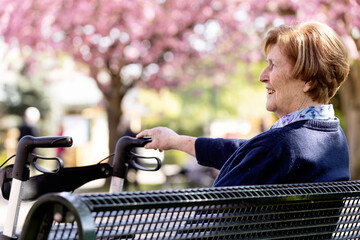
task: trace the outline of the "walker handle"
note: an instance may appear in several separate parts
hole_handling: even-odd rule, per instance
[[[21,138],[18,144],[12,177],[19,180],[23,181],[28,180],[29,176],[29,171],[26,165],[30,157],[33,157],[30,155],[34,148],[47,148],[68,147],[72,147],[73,141],[71,137],[62,136],[50,137],[35,137],[28,135]]]
[[[143,147],[148,143],[152,141],[152,139],[150,138],[136,138],[127,136],[123,136],[125,137],[120,138],[117,143],[116,145],[115,154],[113,162],[113,176],[125,179],[127,171],[127,161],[129,157],[129,153],[132,148],[137,147]]]

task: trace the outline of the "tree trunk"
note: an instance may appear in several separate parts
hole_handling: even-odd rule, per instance
[[[346,125],[345,130],[348,141],[349,146],[350,158],[350,163],[351,179],[360,179],[360,149],[359,145],[360,135],[360,93],[360,60],[355,60],[352,65],[348,80],[344,84],[340,97],[341,101],[341,108],[342,108],[346,118]]]
[[[118,140],[121,136],[120,125],[122,115],[121,104],[121,99],[117,97],[112,97],[114,98],[109,99],[110,101],[106,107],[108,123],[109,137],[109,151],[110,153],[114,153],[116,144]]]
[[[126,128],[127,127],[122,125],[122,118],[123,114],[121,106],[124,97],[127,92],[132,86],[123,85],[119,74],[111,74],[112,88],[108,91],[103,91],[106,100],[106,104],[105,108],[106,108],[108,124],[109,138],[109,152],[114,154],[115,150],[116,144],[120,137],[124,135]],[[107,178],[105,185],[109,186],[110,182],[110,178]],[[111,166],[114,158],[110,158],[108,162]]]
[[[116,144],[118,140],[124,133],[124,128],[121,124],[122,117],[123,113],[121,107],[123,98],[127,92],[133,85],[128,86],[123,84],[119,72],[113,72],[109,71],[111,79],[111,88],[106,91],[97,80],[98,85],[102,92],[106,101],[105,106],[107,114],[108,125],[109,135],[109,152],[114,154]],[[94,72],[93,75],[96,76],[98,72]]]

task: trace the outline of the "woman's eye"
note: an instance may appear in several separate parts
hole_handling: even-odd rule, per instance
[[[274,66],[275,68],[275,66],[271,60],[266,62],[268,63],[268,68],[273,69]]]

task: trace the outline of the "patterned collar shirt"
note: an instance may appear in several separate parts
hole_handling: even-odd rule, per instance
[[[327,105],[321,105],[308,107],[291,113],[284,116],[277,120],[269,129],[273,129],[283,127],[292,123],[299,121],[316,119],[317,120],[321,120],[330,121],[339,120],[335,116],[333,107],[332,103]]]

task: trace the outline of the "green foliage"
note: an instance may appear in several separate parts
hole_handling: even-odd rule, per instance
[[[176,164],[182,166],[185,164],[188,159],[188,157],[186,153],[180,151],[172,150],[167,150],[169,151],[165,151],[164,162],[164,164]]]
[[[163,89],[158,93],[153,90],[143,90],[140,99],[149,109],[149,115],[144,118],[143,126],[147,128],[162,125],[169,127],[182,134],[190,134],[195,135],[201,133],[202,126],[215,119],[247,119],[260,116],[264,113],[265,95],[265,89],[263,84],[257,80],[260,73],[264,66],[264,62],[249,65],[239,62],[236,72],[230,75],[220,74],[217,76],[218,80],[214,80],[208,77],[199,77],[184,87],[172,90],[167,89]]]
[[[0,165],[1,165],[7,160],[7,156],[6,151],[5,151],[2,149],[0,149]]]

